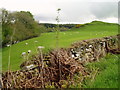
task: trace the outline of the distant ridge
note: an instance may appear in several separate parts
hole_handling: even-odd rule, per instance
[[[83,25],[86,24],[116,24],[117,25],[119,23],[112,23],[106,22],[95,20],[94,21],[90,21],[92,22],[81,24]],[[62,25],[67,24],[65,25],[70,24],[77,25],[75,24],[80,24],[82,23],[62,23],[64,24],[60,23]],[[38,23],[41,24],[57,24],[55,23],[49,23],[45,22],[47,23]]]

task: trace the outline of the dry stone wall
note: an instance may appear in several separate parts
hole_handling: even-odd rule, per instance
[[[71,47],[64,49],[66,51],[62,53],[60,51],[64,50],[63,49],[63,48],[58,50],[62,55],[63,53],[64,58],[66,54],[70,57],[68,58],[71,58],[75,60],[82,62],[80,63],[88,62],[97,61],[102,57],[106,56],[107,53],[113,53],[115,54],[120,53],[120,34],[119,34],[115,36],[112,36],[100,38],[85,40],[78,42],[73,43],[71,46]],[[43,55],[43,58],[45,62],[50,63],[48,62],[53,63],[53,58],[55,55],[56,54],[52,55],[50,54],[55,52],[53,51],[57,51],[55,50],[52,51],[48,54],[47,55]],[[25,66],[27,66],[31,64],[38,65],[38,58],[34,58],[33,60],[27,61],[23,63],[22,63],[20,67],[23,68]],[[58,57],[60,56],[55,56]]]
[[[86,62],[90,61],[88,62],[99,60],[99,58],[104,57],[108,52],[113,53],[119,53],[119,43],[118,45],[119,41],[119,35],[115,36],[106,37],[98,39],[84,40],[80,42],[73,43],[71,48],[70,49],[71,57],[75,59],[76,60],[78,60],[82,62]]]
[[[88,73],[86,69],[85,69],[83,64],[89,62],[97,61],[102,57],[103,57],[108,53],[112,53],[119,54],[120,52],[120,50],[119,45],[120,47],[119,41],[120,35],[116,35],[116,36],[105,37],[97,39],[84,40],[82,41],[73,43],[70,48],[64,49],[62,48],[58,50],[54,50],[49,52],[49,54],[45,55],[43,55],[43,61],[40,56],[39,54],[38,56],[33,58],[33,60],[27,61],[22,64],[21,65],[21,70],[20,70],[13,72],[9,71],[2,74],[2,84],[3,88],[47,88],[47,86],[53,85],[53,83],[56,88],[61,88],[62,84],[61,83],[62,80],[68,80],[68,77],[70,77],[70,81],[71,80],[74,74],[78,72],[80,72],[82,76],[90,74]],[[29,67],[31,68],[26,68],[26,66]],[[43,64],[44,62],[44,66],[42,66]],[[41,62],[44,61],[43,63]]]

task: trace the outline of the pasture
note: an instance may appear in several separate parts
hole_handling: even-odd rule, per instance
[[[118,75],[119,75],[118,72],[118,65],[119,55],[108,54],[106,57],[102,58],[100,62],[95,62],[88,64],[89,69],[90,67],[99,68],[99,71],[94,80],[91,80],[90,82],[90,79],[84,87],[91,88],[118,88],[118,78],[119,80]]]
[[[59,47],[67,48],[68,47],[74,42],[82,40],[90,39],[94,38],[98,38],[107,36],[116,35],[118,32],[118,25],[116,24],[97,23],[94,22],[90,24],[87,24],[79,28],[73,28],[70,30],[62,32],[59,33]],[[36,51],[38,46],[44,46],[43,52],[46,52],[50,50],[50,49],[54,49],[56,44],[56,32],[51,32],[49,33],[43,33],[38,37],[23,41],[18,43],[11,46],[11,56],[10,69],[14,71],[15,70],[19,70],[20,68],[19,69],[20,64],[24,61],[22,55],[21,57],[22,52],[28,52],[26,51],[31,50],[31,54],[30,55],[36,54],[38,52]],[[5,71],[8,69],[8,61],[9,51],[10,47],[6,47],[2,49],[2,70]],[[25,44],[28,43],[27,45]]]
[[[75,84],[70,86],[72,88],[81,88],[81,86],[84,88],[118,88],[119,83],[118,82],[119,77],[117,76],[119,75],[118,70],[119,66],[118,68],[118,63],[119,57],[120,55],[110,54],[110,53],[106,55],[108,56],[106,56],[102,58],[101,58],[99,62],[94,62],[86,64],[85,66],[90,72],[91,70],[91,74],[81,83],[79,83],[79,78],[77,77],[81,77],[79,75],[75,75],[75,77],[74,77],[76,81]]]

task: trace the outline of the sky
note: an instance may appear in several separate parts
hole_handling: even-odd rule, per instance
[[[60,23],[81,23],[79,24],[90,22],[96,20],[107,22],[114,23],[118,23],[118,1],[120,0],[0,0],[0,8],[4,8],[10,11],[29,11],[33,14],[35,19],[41,23],[56,23],[55,18],[56,20],[57,12],[56,10],[59,8],[61,9],[59,17],[60,19]]]

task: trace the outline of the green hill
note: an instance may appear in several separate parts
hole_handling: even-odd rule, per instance
[[[118,32],[118,25],[116,24],[110,24],[106,23],[108,24],[102,22],[102,24],[98,23],[98,21],[96,22],[94,22],[87,24],[84,25],[79,28],[72,28],[72,29],[68,31],[60,32],[59,47],[69,47],[73,42],[87,39],[98,38],[107,36],[116,35]],[[38,46],[43,46],[45,47],[44,52],[46,52],[50,49],[56,48],[55,47],[56,42],[55,38],[56,36],[55,32],[51,32],[49,33],[42,33],[40,37],[33,38],[28,40],[23,41],[16,44],[12,45],[11,50],[11,62],[10,67],[11,65],[11,70],[17,70],[19,69],[19,65],[24,61],[21,55],[23,51],[24,52],[28,52],[26,51],[30,50],[32,51],[31,55],[37,53],[36,50]],[[4,72],[5,71],[7,70],[8,62],[9,48],[11,47],[6,47],[2,49],[2,66],[3,64],[2,68]],[[25,44],[28,43],[28,45]],[[36,42],[37,41],[39,42]]]

